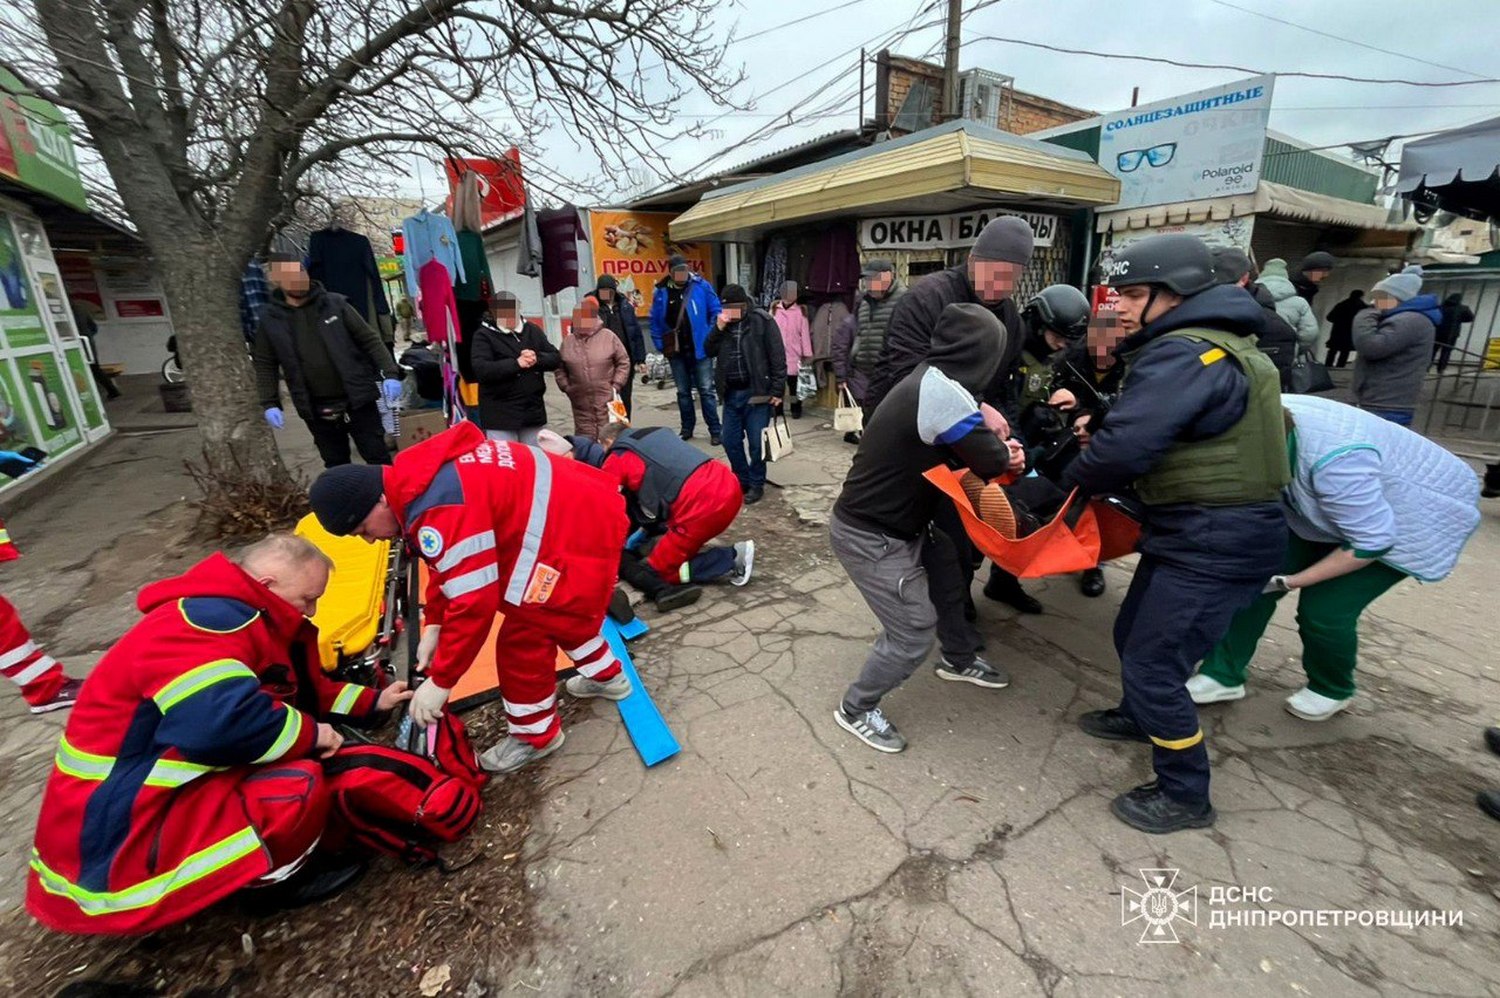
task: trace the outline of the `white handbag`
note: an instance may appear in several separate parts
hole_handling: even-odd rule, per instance
[[[863,410],[855,401],[846,384],[840,391],[840,404],[834,411],[833,427],[835,431],[847,433],[852,432],[857,433],[863,430]]]
[[[762,452],[766,460],[774,462],[793,453],[794,447],[785,413],[773,416],[771,423],[762,432]]]

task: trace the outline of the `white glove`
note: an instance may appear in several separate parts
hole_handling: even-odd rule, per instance
[[[450,695],[451,691],[428,680],[419,686],[409,703],[408,712],[414,723],[423,727],[429,726],[438,720]]]
[[[428,625],[422,631],[417,650],[416,667],[419,672],[425,673],[428,669],[438,647],[441,625]]]
[[[1287,575],[1276,575],[1271,577],[1261,592],[1264,594],[1288,593],[1294,588],[1289,584]]]

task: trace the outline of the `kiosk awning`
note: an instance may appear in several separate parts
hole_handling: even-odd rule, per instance
[[[1420,227],[1409,222],[1391,223],[1385,208],[1311,192],[1268,181],[1261,181],[1253,193],[1101,213],[1096,218],[1096,229],[1099,233],[1158,227],[1189,222],[1220,221],[1231,218],[1260,214],[1295,222],[1369,230],[1414,232]]]
[[[961,120],[771,176],[711,192],[670,224],[673,241],[751,241],[767,229],[843,216],[950,212],[986,203],[1066,210],[1110,204],[1118,198],[1120,183],[1085,154]]]

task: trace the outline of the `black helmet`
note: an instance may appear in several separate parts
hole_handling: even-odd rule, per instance
[[[1107,269],[1107,282],[1110,287],[1118,288],[1135,285],[1158,285],[1185,297],[1204,291],[1215,284],[1214,261],[1210,247],[1197,237],[1183,234],[1167,234],[1149,237],[1133,243],[1113,255],[1113,261]]]
[[[1026,304],[1025,313],[1042,326],[1073,342],[1086,336],[1091,307],[1086,296],[1074,286],[1063,284],[1054,284],[1043,289]]]

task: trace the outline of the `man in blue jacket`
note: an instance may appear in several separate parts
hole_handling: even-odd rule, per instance
[[[719,446],[721,430],[715,386],[714,362],[705,351],[707,338],[714,327],[721,308],[719,299],[707,281],[693,272],[684,257],[674,254],[669,261],[669,275],[656,285],[649,321],[654,346],[669,359],[676,387],[681,421],[681,438],[692,439],[696,422],[693,404],[693,388],[697,387],[712,446]]]
[[[1209,796],[1209,760],[1195,705],[1185,685],[1195,666],[1222,637],[1235,613],[1251,603],[1280,568],[1288,536],[1278,496],[1290,478],[1278,374],[1272,362],[1257,349],[1255,336],[1264,324],[1261,307],[1242,287],[1216,284],[1209,247],[1193,236],[1164,234],[1134,243],[1114,259],[1109,284],[1120,291],[1118,311],[1126,337],[1116,352],[1128,368],[1120,397],[1098,426],[1088,424],[1084,452],[1064,471],[1064,484],[1096,495],[1134,488],[1145,508],[1141,558],[1116,620],[1113,637],[1121,661],[1123,696],[1120,707],[1083,714],[1078,725],[1093,737],[1151,743],[1156,780],[1115,798],[1111,810],[1125,823],[1149,833],[1210,826],[1216,818]]]

